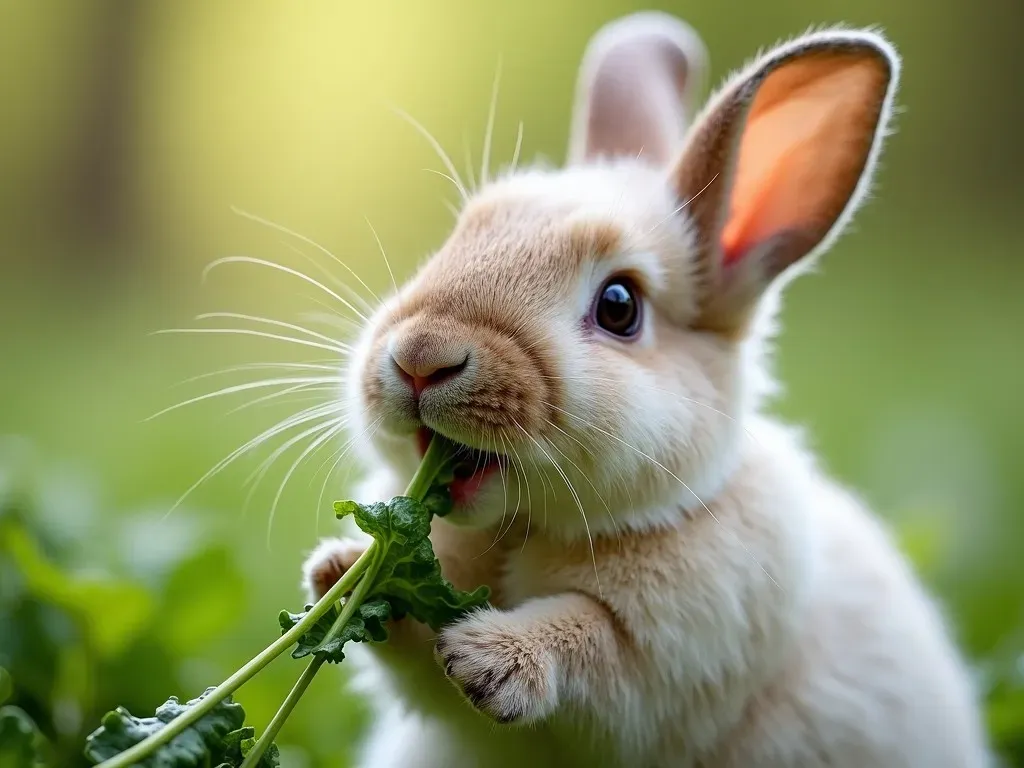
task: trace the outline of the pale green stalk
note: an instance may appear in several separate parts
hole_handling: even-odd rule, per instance
[[[329,630],[321,646],[337,635],[361,604],[372,584],[379,564],[378,559],[379,546],[375,540],[326,594],[288,631],[198,702],[158,731],[132,747],[99,764],[96,768],[128,768],[144,759],[192,725],[299,640],[344,594],[351,591],[352,595],[345,603],[341,614]],[[249,768],[257,763],[305,691],[326,658],[323,654],[316,654],[290,692],[263,734],[243,762],[243,768]],[[451,458],[451,444],[442,438],[434,436],[405,494],[409,498],[422,501],[441,470]]]

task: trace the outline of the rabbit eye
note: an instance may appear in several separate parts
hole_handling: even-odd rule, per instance
[[[640,329],[640,302],[636,289],[631,282],[623,278],[613,278],[601,288],[595,308],[594,320],[599,327],[612,334],[622,337],[633,337]]]

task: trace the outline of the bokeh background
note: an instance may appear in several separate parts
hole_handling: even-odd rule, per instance
[[[1024,284],[1024,93],[1019,45],[1024,7],[1018,0],[803,0],[635,3],[625,0],[482,2],[157,2],[1,0],[0,19],[0,700],[29,712],[46,735],[53,765],[77,767],[83,738],[116,703],[147,715],[171,693],[190,698],[223,678],[277,635],[277,612],[301,607],[297,573],[304,554],[333,525],[329,503],[352,480],[343,463],[327,478],[337,443],[326,444],[294,471],[268,523],[281,482],[306,443],[292,444],[255,486],[245,482],[297,429],[273,440],[194,491],[168,516],[177,499],[225,455],[278,420],[329,395],[323,382],[284,384],[215,397],[144,422],[153,413],[190,397],[260,378],[316,378],[326,374],[302,369],[248,369],[186,381],[218,370],[251,363],[323,361],[334,353],[256,336],[209,334],[151,335],[162,328],[238,327],[301,336],[246,320],[195,320],[199,313],[222,311],[274,318],[343,338],[328,296],[284,273],[246,264],[225,265],[200,278],[210,261],[235,254],[267,259],[368,292],[316,247],[232,212],[233,205],[315,240],[347,262],[374,292],[388,291],[390,280],[367,220],[373,224],[400,280],[445,237],[455,190],[424,168],[442,168],[427,142],[390,108],[396,104],[427,126],[463,169],[470,156],[478,177],[492,81],[502,64],[492,163],[509,163],[521,120],[523,161],[563,158],[577,65],[589,35],[617,15],[650,7],[675,12],[696,26],[710,48],[715,82],[762,46],[822,23],[881,24],[906,58],[898,131],[889,142],[875,198],[815,274],[790,286],[777,365],[787,387],[774,409],[808,428],[825,464],[890,519],[978,669],[994,741],[1010,764],[1024,766],[1024,475],[1022,471]],[[342,689],[343,669],[322,673],[279,738],[286,768],[346,766],[365,723],[365,706]],[[257,727],[266,723],[301,667],[284,658],[241,690],[239,697]]]

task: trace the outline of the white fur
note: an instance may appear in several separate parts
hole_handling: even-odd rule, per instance
[[[853,495],[826,477],[796,432],[762,415],[762,399],[774,386],[764,361],[781,280],[763,300],[752,329],[739,341],[681,330],[698,306],[691,276],[694,235],[662,173],[633,160],[598,162],[561,171],[527,170],[488,185],[473,202],[478,210],[527,210],[539,223],[609,221],[623,234],[614,260],[550,279],[551,304],[528,310],[541,315],[564,382],[565,429],[518,441],[515,471],[492,479],[455,522],[435,521],[432,538],[448,577],[494,587],[497,605],[445,628],[437,639],[405,620],[385,645],[351,649],[356,688],[368,694],[379,715],[359,763],[368,768],[475,766],[779,768],[783,766],[981,768],[990,764],[975,692],[943,619],[880,523]],[[638,365],[614,365],[625,348],[581,343],[580,308],[613,265],[639,273],[653,308],[640,346],[628,348]],[[372,501],[401,493],[418,460],[400,418],[366,412],[362,389],[354,383],[349,393],[358,434],[381,419],[386,426],[359,450],[375,470],[356,497]],[[498,266],[509,294],[544,296],[529,268],[473,261],[482,285]],[[305,580],[358,554],[359,543],[323,543],[307,564]],[[428,265],[402,290],[402,297],[421,296],[459,273]],[[814,253],[833,240],[866,190],[881,141],[876,140],[852,200]],[[376,370],[369,328],[353,360],[353,383]],[[434,654],[463,687],[478,684],[474,710],[442,673]],[[893,100],[894,85],[885,94],[880,134]],[[505,538],[488,549],[500,519]],[[857,33],[829,32],[841,40],[866,39]],[[498,727],[488,716],[517,722]],[[796,42],[771,55],[786,57]]]

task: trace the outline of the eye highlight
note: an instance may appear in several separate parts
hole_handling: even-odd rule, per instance
[[[635,336],[640,331],[641,303],[638,291],[633,283],[624,277],[614,277],[605,283],[598,293],[593,312],[593,322],[603,330],[618,337],[627,338]]]

